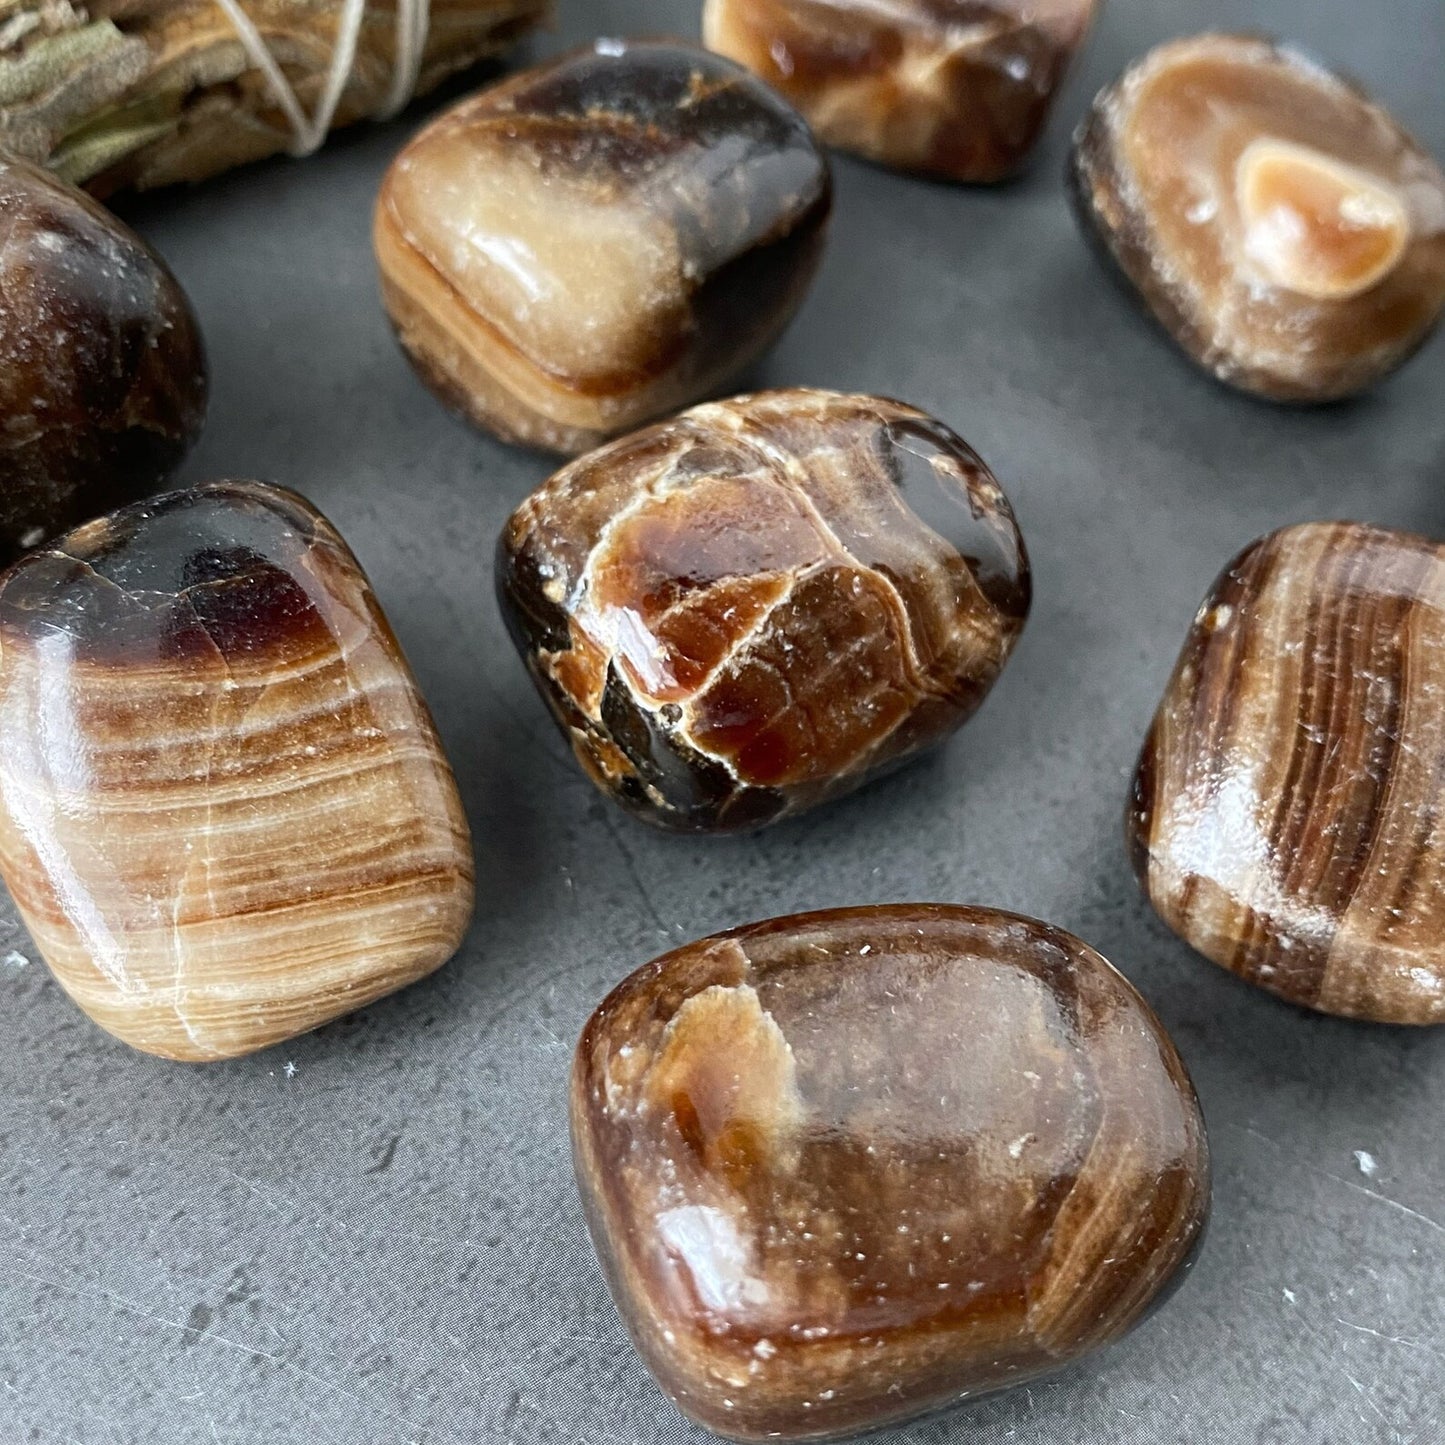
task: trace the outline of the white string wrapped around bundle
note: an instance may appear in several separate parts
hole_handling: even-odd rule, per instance
[[[292,86],[253,21],[238,0],[217,0],[257,70],[261,73],[293,132],[289,152],[296,157],[309,156],[323,145],[354,66],[367,0],[344,0],[326,81],[314,114],[308,118]],[[415,91],[428,32],[430,0],[396,0],[396,43],[391,85],[373,117],[381,120],[393,118],[407,104]]]

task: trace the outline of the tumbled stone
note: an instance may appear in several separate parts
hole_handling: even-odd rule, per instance
[[[839,0],[705,0],[704,35],[708,46],[747,65],[799,107],[823,141],[889,166],[921,171],[964,182],[996,182],[1016,172],[1035,148],[1066,70],[1092,25],[1099,0]]]
[[[181,461],[199,435],[206,408],[207,372],[201,336],[187,299],[165,262],[95,200],[37,166],[0,153],[0,428],[0,567],[52,535],[156,488]]]
[[[630,975],[593,1014],[578,1044],[570,1090],[575,1166],[592,1235],[625,1324],[660,1385],[695,1422],[737,1439],[828,1438],[884,1424],[1050,1372],[1125,1333],[1182,1273],[1203,1233],[1210,1195],[1207,1145],[1195,1095],[1173,1045],[1138,993],[1097,953],[1064,931],[1013,914],[948,905],[897,905],[794,915],[743,928],[679,948]]]
[[[816,270],[832,202],[828,166],[801,116],[733,62],[685,45],[600,41],[462,101],[421,132],[398,156],[383,182],[373,229],[384,300],[402,345],[422,377],[463,416],[509,440],[572,454],[716,391],[772,343],[791,318]]]
[[[1333,1014],[1400,1024],[1445,1023],[1445,638],[1445,547],[1419,536],[1351,523],[1320,523],[1286,528],[1251,545],[1217,579],[1194,622],[1143,749],[1128,814],[1128,831],[1138,877],[1164,921],[1205,957],[1296,1004]]]
[[[909,406],[873,397],[790,389],[705,405],[583,457],[557,473],[514,512],[501,538],[497,582],[509,628],[540,690],[591,778],[630,811],[665,828],[699,831],[749,828],[838,795],[946,737],[979,706],[1007,659],[1027,615],[1031,587],[1025,551],[1007,500],[982,460],[946,426]]]
[[[1445,306],[1445,174],[1387,112],[1355,87],[1292,48],[1255,37],[1208,35],[1164,44],[1147,54],[1100,94],[1076,139],[1070,177],[1080,222],[1190,358],[1231,386],[1282,402],[1328,401],[1362,391],[1401,364],[1429,335]]]
[[[26,926],[61,985],[97,1023],[136,1048],[177,1059],[206,1060],[245,1054],[349,1012],[434,970],[457,949],[472,908],[472,860],[465,816],[427,709],[358,563],[325,519],[297,495],[257,483],[225,481],[131,505],[22,558],[0,582],[0,871]]]

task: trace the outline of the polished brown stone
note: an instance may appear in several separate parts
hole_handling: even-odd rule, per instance
[[[717,391],[772,342],[791,318],[816,269],[832,203],[828,166],[802,119],[780,98],[731,61],[685,45],[598,41],[593,47],[554,60],[463,101],[427,127],[400,153],[383,182],[373,229],[385,302],[401,343],[421,375],[455,410],[506,439],[572,454]]]
[[[1075,207],[1086,230],[1190,357],[1230,386],[1280,401],[1327,401],[1362,391],[1402,363],[1429,335],[1445,306],[1445,174],[1384,109],[1351,84],[1295,50],[1257,37],[1207,35],[1164,44],[1147,54],[1100,94],[1076,139],[1071,171]]]
[[[0,565],[56,533],[154,489],[178,465],[199,435],[207,400],[207,372],[200,332],[185,295],[164,262],[99,203],[35,165],[0,154]]]
[[[1201,953],[1240,976],[1297,1004],[1339,1015],[1402,1024],[1445,1023],[1445,605],[1445,547],[1419,536],[1353,523],[1317,523],[1283,529],[1251,545],[1219,576],[1195,619],[1141,754],[1127,824],[1137,872],[1160,917]]]
[[[556,474],[514,513],[499,543],[498,586],[509,628],[535,680],[589,776],[631,811],[662,827],[695,831],[752,828],[846,791],[946,737],[978,707],[1005,663],[1026,617],[1030,596],[1027,558],[1008,501],[980,458],[947,427],[913,408],[880,398],[791,389],[705,405],[583,457]]]
[[[27,555],[0,580],[0,871],[26,926],[61,985],[98,1024],[138,1048],[177,1059],[206,1060],[248,1053],[351,1011],[434,970],[457,949],[472,908],[472,861],[466,821],[431,718],[362,571],[332,526],[296,494],[256,483],[224,481],[134,504]]]
[[[797,105],[823,141],[888,165],[966,182],[991,182],[1007,178],[1025,163],[1041,133],[1064,75],[1091,27],[1099,0],[705,0],[703,33],[708,46],[745,64]]]
[[[594,1241],[625,1323],[650,1369],[684,1412],[712,1430],[742,1440],[846,1435],[1045,1374],[1124,1334],[1182,1273],[1202,1235],[1210,1197],[1207,1146],[1195,1095],[1174,1047],[1141,997],[1102,957],[1068,933],[1012,913],[938,905],[898,905],[795,915],[735,930],[670,952],[627,978],[592,1016],[577,1047],[571,1097],[575,1168]]]

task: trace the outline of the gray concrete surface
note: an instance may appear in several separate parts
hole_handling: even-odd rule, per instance
[[[442,413],[396,353],[376,300],[367,224],[378,176],[421,113],[351,135],[307,163],[277,163],[124,208],[172,261],[198,306],[215,362],[214,413],[185,477],[272,477],[308,493],[338,523],[368,568],[435,710],[471,812],[480,866],[478,919],[463,954],[432,980],[309,1037],[243,1062],[197,1070],[142,1057],[103,1036],[67,1002],[0,901],[0,1441],[78,1441],[88,1445],[689,1442],[698,1439],[649,1383],[620,1328],[581,1225],[567,1158],[563,1087],[573,1038],[610,984],[669,944],[745,920],[805,907],[899,899],[976,901],[1029,912],[1074,930],[1110,956],[1148,996],[1174,1034],[1200,1088],[1217,1161],[1214,1226],[1196,1274],[1169,1306],[1124,1343],[1054,1379],[882,1438],[902,1444],[1436,1445],[1445,1435],[1445,1032],[1405,1033],[1306,1016],[1249,989],[1194,956],[1154,919],[1129,877],[1119,830],[1126,772],[1202,589],[1234,550],[1261,531],[1302,518],[1356,517],[1445,535],[1445,342],[1438,341],[1372,400],[1322,412],[1274,410],[1226,393],[1192,370],[1106,284],[1069,220],[1059,180],[1066,134],[1094,89],[1155,40],[1216,24],[1287,32],[1359,73],[1438,154],[1445,153],[1445,8],[1436,0],[1112,0],[1029,180],[994,192],[935,187],[839,160],[836,229],[821,278],[793,329],[752,379],[892,392],[947,418],[989,459],[1014,501],[1036,564],[1037,606],[1018,653],[982,714],[943,752],[858,796],[757,838],[717,842],[655,836],[602,802],[566,755],[505,638],[491,595],[491,544],[505,514],[548,470],[545,462],[478,437]],[[692,0],[562,0],[561,28],[536,53],[596,33],[697,33]]]

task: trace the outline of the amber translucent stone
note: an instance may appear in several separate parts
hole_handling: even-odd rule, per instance
[[[1137,872],[1159,915],[1186,941],[1218,964],[1297,1004],[1334,1014],[1400,1024],[1445,1023],[1445,641],[1445,547],[1418,536],[1352,523],[1321,523],[1286,528],[1247,547],[1216,581],[1195,619],[1141,754],[1127,821]]]
[[[715,391],[769,345],[791,318],[816,269],[831,203],[828,167],[805,123],[785,102],[734,63],[688,46],[603,41],[515,77],[460,103],[420,133],[396,158],[382,185],[373,228],[384,299],[402,345],[424,379],[464,416],[507,439],[562,452],[577,452]]]
[[[1403,198],[1365,173],[1333,161],[1314,149],[1265,139],[1249,146],[1236,163],[1236,196],[1246,253],[1276,284],[1300,294],[1323,299],[1345,298],[1372,289],[1398,265],[1410,236],[1409,216]]]
[[[1203,1125],[1189,1079],[1167,1035],[1136,991],[1098,954],[1068,933],[1020,916],[976,908],[900,905],[792,915],[702,940],[665,955],[628,977],[591,1017],[577,1048],[570,1095],[576,1172],[594,1241],[628,1331],[662,1386],[693,1420],[738,1440],[847,1435],[1049,1372],[1126,1332],[1189,1260],[1207,1219],[1210,1173]]]
[[[799,107],[823,141],[888,165],[967,182],[997,182],[1018,170],[1037,142],[1067,67],[1088,34],[1099,0],[705,0],[704,33],[708,46],[747,65]]]
[[[1084,227],[1187,353],[1222,381],[1273,400],[1326,401],[1360,392],[1402,363],[1427,337],[1445,306],[1445,174],[1385,110],[1350,84],[1293,49],[1254,37],[1207,35],[1160,45],[1100,94],[1076,139],[1071,174],[1075,205]]]
[[[200,433],[207,400],[207,372],[200,332],[185,295],[164,262],[99,203],[40,168],[0,153],[0,481],[0,566],[55,533],[154,489],[178,465]]]
[[[540,689],[593,781],[640,817],[679,831],[750,828],[840,794],[945,737],[977,709],[1008,657],[1029,609],[1029,564],[1008,502],[982,460],[947,427],[911,407],[873,397],[791,389],[705,405],[585,456],[559,472],[517,509],[501,537],[497,583],[509,628]]]
[[[0,871],[33,938],[62,986],[97,1023],[137,1048],[178,1059],[206,1060],[243,1054],[319,1025],[431,972],[457,948],[472,908],[472,862],[466,821],[431,719],[362,571],[332,526],[297,495],[259,484],[227,481],[134,504],[22,558],[0,581]]]

